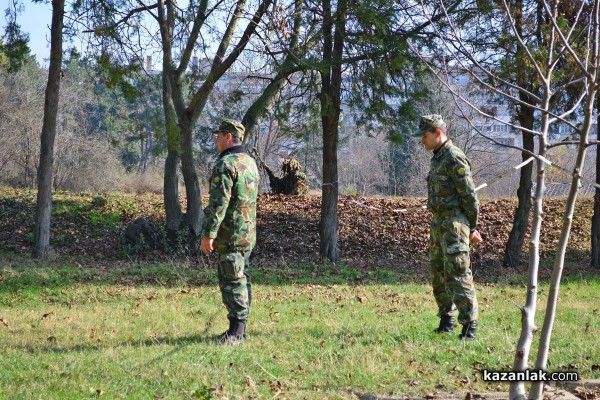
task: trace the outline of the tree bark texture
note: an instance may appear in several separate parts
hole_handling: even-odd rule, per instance
[[[194,166],[192,136],[192,127],[189,120],[185,119],[181,122],[182,152],[181,158],[182,168],[182,172],[184,179],[186,191],[187,206],[186,211],[187,221],[191,236],[190,243],[194,243],[198,239],[200,239],[204,215],[202,207],[201,194],[198,177]]]
[[[170,100],[169,92],[163,88],[163,99],[166,128],[167,146],[167,156],[165,160],[164,181],[163,193],[165,210],[166,226],[167,235],[172,246],[176,245],[175,240],[183,218],[179,196],[179,184],[178,169],[180,158],[180,134],[179,129],[176,124],[176,118]],[[163,77],[163,86],[170,86],[165,83]]]
[[[162,65],[163,69],[162,80],[162,91],[163,111],[165,119],[165,133],[167,145],[167,156],[165,162],[163,195],[164,199],[167,237],[172,247],[177,246],[176,239],[183,218],[179,196],[179,186],[178,169],[180,158],[180,151],[181,145],[179,128],[177,122],[173,97],[173,86],[171,79],[173,72],[173,64],[171,59],[174,18],[171,2],[167,2],[166,8],[163,2],[158,9],[162,46],[163,50]]]
[[[341,109],[342,58],[345,36],[345,17],[348,4],[346,0],[342,0],[337,3],[337,9],[335,13],[332,12],[330,0],[324,0],[323,5],[324,14],[323,31],[324,35],[323,52],[323,63],[328,67],[321,72],[321,89],[320,96],[323,143],[323,178],[321,216],[319,228],[320,238],[320,256],[334,262],[338,261],[340,256],[338,241],[339,217],[337,212],[339,193],[338,189],[337,150],[339,135],[339,120]]]
[[[52,0],[51,40],[50,59],[48,79],[45,94],[44,113],[41,140],[40,158],[38,170],[38,187],[34,234],[34,246],[33,257],[40,259],[47,258],[50,247],[50,228],[52,205],[52,191],[54,146],[57,129],[56,125],[58,110],[62,60],[63,26],[65,0]]]
[[[515,211],[513,223],[505,249],[503,261],[503,265],[506,267],[516,268],[519,264],[521,257],[522,248],[529,223],[529,217],[532,203],[531,199],[533,163],[531,162],[520,169],[520,173],[519,186],[517,191],[518,205]],[[532,134],[523,131],[523,147],[532,152],[534,151],[534,139]],[[531,157],[528,153],[522,152],[522,160],[525,161]],[[528,128],[533,129],[533,123]]]
[[[167,156],[165,162],[164,189],[164,194],[163,192],[166,220],[166,231],[171,235],[176,235],[182,220],[182,213],[179,198],[178,176],[177,171],[180,159],[179,154],[176,150],[168,149]]]

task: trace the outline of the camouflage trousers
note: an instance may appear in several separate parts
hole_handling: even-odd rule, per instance
[[[453,316],[456,308],[458,310],[458,322],[463,325],[478,318],[478,306],[471,268],[470,269],[469,237],[470,231],[467,219],[461,212],[449,217],[433,217],[431,222],[430,239],[430,247],[429,251],[431,266],[433,293],[438,306],[438,316]]]
[[[247,320],[251,304],[252,293],[251,286],[251,281],[249,271],[249,261],[250,251],[219,254],[218,271],[218,279],[223,302],[228,312],[227,319]]]

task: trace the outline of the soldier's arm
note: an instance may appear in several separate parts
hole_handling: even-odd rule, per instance
[[[456,156],[451,162],[452,173],[451,175],[457,191],[461,199],[462,205],[469,223],[471,230],[476,229],[478,220],[478,209],[479,205],[477,196],[475,190],[475,186],[472,177],[470,163],[464,156]]]
[[[216,164],[211,177],[209,195],[209,200],[208,205],[205,210],[205,220],[203,226],[203,237],[216,238],[219,227],[224,218],[230,201],[236,173],[232,165],[222,160]]]

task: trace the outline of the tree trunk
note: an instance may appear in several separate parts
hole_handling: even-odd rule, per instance
[[[577,157],[573,172],[572,181],[563,219],[563,224],[557,247],[544,321],[539,343],[535,369],[546,370],[553,326],[555,318],[559,292],[566,251],[569,240],[576,201],[581,179],[588,143],[588,138],[592,123],[592,117],[597,90],[596,85],[597,69],[600,65],[598,58],[600,52],[596,46],[592,59],[594,64],[590,66],[591,72],[588,78],[587,93],[588,93],[587,102],[584,112],[584,119],[580,133],[580,138]],[[545,382],[534,382],[529,393],[529,397],[535,399],[541,399]],[[598,40],[600,32],[598,28],[599,19],[598,12],[598,3],[594,3],[593,21],[592,26],[594,26],[596,40]]]
[[[204,214],[203,213],[201,198],[201,194],[198,177],[195,169],[193,157],[192,129],[189,119],[185,118],[181,123],[182,153],[181,159],[182,163],[182,172],[184,179],[186,191],[187,206],[186,210],[187,222],[191,236],[189,239],[191,246],[200,239]]]
[[[539,256],[539,249],[541,237],[541,228],[543,216],[543,203],[545,187],[545,163],[542,158],[546,157],[547,145],[546,139],[549,126],[549,118],[548,114],[543,114],[541,120],[542,134],[538,139],[538,155],[542,157],[536,160],[537,168],[536,189],[534,199],[534,211],[530,239],[529,260],[527,290],[525,305],[521,308],[521,333],[517,343],[513,367],[513,371],[523,371],[528,369],[529,354],[533,340],[533,336],[536,330],[535,321],[538,288]],[[509,391],[509,400],[526,400],[525,383],[521,381],[510,382]],[[546,84],[541,108],[545,110],[549,109],[550,97],[549,84]]]
[[[166,8],[170,10],[166,12],[165,7],[158,7],[161,30],[161,38],[163,45],[163,53],[162,62],[163,72],[161,81],[162,85],[162,94],[163,110],[165,121],[165,130],[167,146],[167,156],[165,162],[163,195],[165,210],[165,224],[167,239],[171,247],[178,247],[177,238],[183,217],[179,197],[179,187],[178,168],[180,159],[181,137],[174,105],[173,96],[174,85],[171,79],[173,75],[173,63],[171,58],[174,18],[172,11],[173,4],[167,1]]]
[[[587,140],[587,133],[582,136],[573,177],[564,215],[562,228],[558,243],[548,297],[543,326],[540,338],[536,362],[536,369],[542,370],[546,370],[550,344],[551,334],[556,313],[556,309],[566,250],[569,239],[574,211],[580,180],[580,174],[582,170],[585,159]],[[544,382],[533,382],[529,395],[530,399],[541,399],[544,385]]]
[[[246,132],[242,143],[247,146],[251,139],[255,128],[268,113],[270,113],[274,105],[278,100],[280,92],[285,85],[288,74],[283,74],[280,72],[270,84],[265,89],[262,93],[247,110],[242,120],[242,124],[244,125]]]
[[[520,169],[520,177],[518,191],[517,189],[518,205],[514,217],[512,228],[505,248],[503,264],[506,267],[516,268],[520,262],[522,249],[526,232],[529,224],[529,217],[532,203],[531,200],[533,163],[529,163]],[[532,152],[534,151],[534,139],[533,135],[527,132],[523,132],[523,147]],[[531,157],[528,153],[522,152],[522,160],[525,161]],[[526,128],[533,129],[533,117],[531,125]]]
[[[594,212],[592,217],[591,236],[591,266],[600,270],[600,189],[596,186],[594,198]],[[600,186],[600,150],[597,145],[595,145],[596,155],[596,164],[595,168],[596,176],[596,184]],[[597,111],[598,112],[596,130],[596,140],[599,140],[600,136],[600,101],[598,101],[596,105]]]
[[[337,212],[339,191],[338,193],[337,149],[339,134],[338,126],[341,109],[341,90],[342,70],[341,66],[345,34],[345,16],[347,8],[347,0],[340,0],[337,5],[337,10],[334,17],[329,0],[324,0],[323,5],[324,14],[323,31],[324,35],[323,58],[324,64],[329,67],[321,73],[322,86],[320,96],[323,136],[323,178],[321,216],[319,228],[320,232],[320,256],[334,262],[338,261],[340,256],[338,241],[339,218]]]
[[[505,267],[516,268],[519,264],[526,231],[529,224],[529,218],[531,206],[532,174],[533,162],[521,167],[519,185],[517,192],[518,204],[514,217],[513,223],[505,249],[503,263]],[[536,104],[526,91],[519,91],[519,98],[523,102],[516,117],[522,127],[532,131],[534,124],[534,115],[535,109],[524,104]],[[522,65],[527,58],[526,53],[520,45],[517,50],[515,59],[517,64],[516,78],[518,87],[526,88],[530,91],[534,91],[534,85],[525,65]],[[522,12],[523,4],[522,0],[516,0],[515,5],[515,26],[518,36],[522,37],[524,24]],[[523,129],[522,134],[524,149],[534,152],[534,136]],[[530,156],[522,151],[522,160],[526,161]]]
[[[48,79],[45,94],[45,98],[43,124],[41,136],[41,142],[40,159],[38,171],[38,187],[34,234],[34,244],[33,257],[40,259],[47,258],[50,246],[50,225],[52,205],[52,197],[51,193],[52,185],[54,145],[56,134],[56,127],[59,99],[62,60],[63,24],[65,0],[52,0],[51,50]]]
[[[182,213],[179,198],[179,190],[177,169],[179,162],[179,154],[176,150],[168,149],[167,156],[165,161],[164,182],[164,197],[166,224],[167,233],[170,240],[175,240],[182,218]]]
[[[322,118],[323,134],[323,178],[322,197],[321,216],[319,228],[320,230],[320,256],[334,262],[338,261],[340,255],[338,243],[338,237],[339,219],[337,211],[338,205],[338,182],[337,159],[338,128],[337,124],[339,116],[339,113],[337,118],[335,115],[326,115]],[[327,95],[322,92],[322,98],[329,99]]]
[[[513,371],[525,371],[528,367],[528,359],[535,329],[534,319],[536,310],[538,283],[539,253],[540,234],[541,230],[543,211],[543,199],[545,176],[545,164],[539,160],[537,162],[537,177],[535,198],[534,205],[534,215],[532,224],[530,244],[528,279],[527,292],[525,305],[521,309],[521,333],[517,344],[515,357],[513,367]],[[509,392],[510,400],[525,399],[525,390],[523,382],[511,382]],[[542,149],[539,154],[544,157],[546,152]],[[546,144],[540,144],[540,149]]]

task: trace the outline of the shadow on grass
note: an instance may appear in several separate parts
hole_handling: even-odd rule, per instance
[[[161,337],[143,340],[134,340],[111,344],[101,345],[103,344],[79,344],[71,346],[48,345],[42,346],[31,345],[21,346],[13,346],[19,348],[32,354],[43,352],[44,353],[64,353],[81,352],[98,351],[109,348],[128,347],[136,346],[139,347],[147,347],[165,345],[169,345],[176,346],[180,348],[193,344],[202,343],[216,342],[216,337],[211,336],[207,337],[200,334],[195,334],[191,335],[178,337]]]
[[[55,343],[51,343],[45,346],[35,345],[15,346],[15,347],[33,354],[40,353],[55,353],[62,354],[78,352],[83,352],[100,351],[104,349],[124,347],[149,347],[166,345],[175,347],[171,350],[158,356],[139,366],[144,367],[178,352],[187,346],[202,343],[219,345],[219,339],[221,335],[209,335],[209,330],[219,312],[214,312],[207,320],[204,328],[200,333],[176,337],[168,336],[158,337],[141,340],[129,340],[112,344],[78,344],[70,346],[60,346]]]

